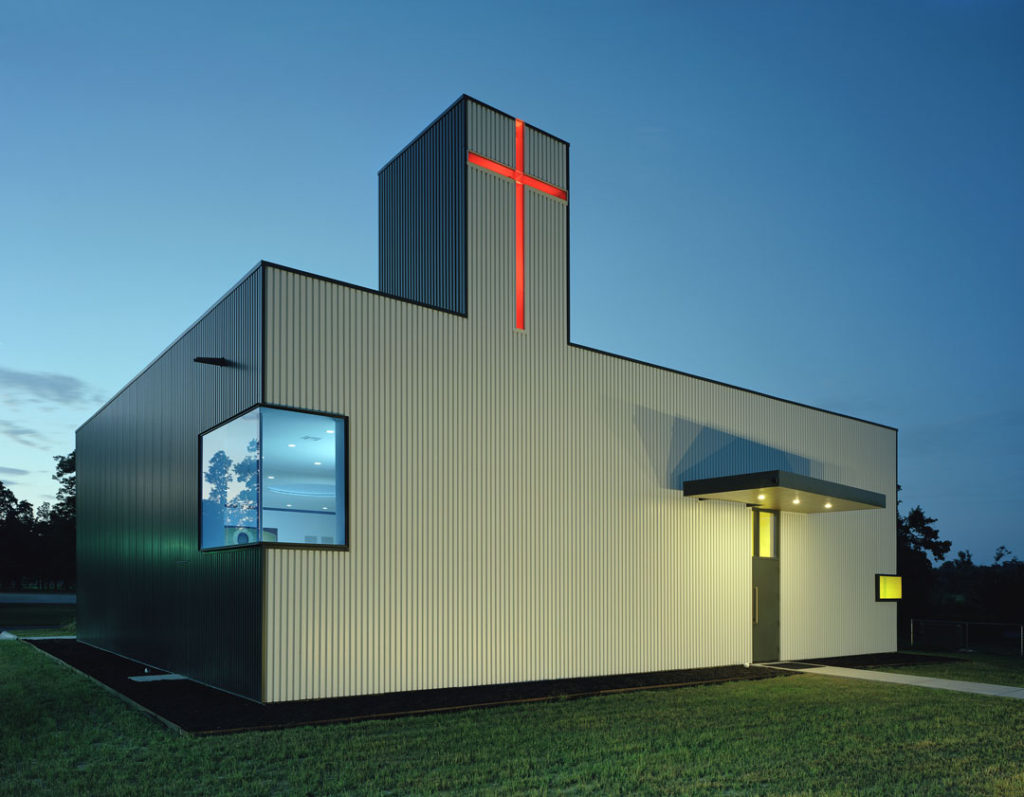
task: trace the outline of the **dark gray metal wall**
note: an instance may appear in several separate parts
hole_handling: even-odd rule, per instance
[[[259,402],[262,382],[262,266],[254,270],[111,401],[78,430],[78,634],[81,641],[251,698],[261,698],[262,624],[262,557],[258,547],[200,553],[198,543],[198,437],[201,432]],[[224,357],[234,363],[228,368],[193,363],[195,356]]]
[[[380,290],[384,293],[459,314],[466,314],[466,243],[465,220],[466,122],[467,98],[461,98],[379,172],[379,216]]]

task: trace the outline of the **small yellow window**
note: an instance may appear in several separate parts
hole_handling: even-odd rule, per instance
[[[900,600],[902,597],[902,578],[897,575],[890,575],[878,574],[876,577],[876,601],[889,601]]]

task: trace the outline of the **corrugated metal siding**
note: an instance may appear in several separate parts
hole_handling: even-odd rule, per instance
[[[530,341],[549,347],[564,348],[566,321],[567,286],[564,277],[567,265],[568,203],[529,189],[525,193],[526,327]]]
[[[434,323],[442,317],[320,282],[329,307],[321,307],[297,275],[271,272],[268,330],[301,327],[281,350],[282,371],[268,362],[268,399],[350,415],[352,509],[350,553],[268,550],[267,700],[277,700],[705,665],[746,660],[749,635],[715,632],[749,623],[749,516],[743,507],[701,505],[656,482],[643,466],[622,389],[636,402],[637,380],[621,378],[636,365],[555,345],[540,334],[495,334],[489,342]],[[322,316],[342,317],[350,330],[364,329],[360,342],[342,335],[331,379],[341,388],[331,396],[304,387],[292,364],[330,345],[316,333]],[[470,240],[511,268],[511,233],[496,222],[497,237]],[[511,300],[511,286],[493,287],[473,298],[494,314]],[[480,189],[508,207],[510,198],[499,180],[480,174]],[[580,380],[593,387],[582,398],[570,388]],[[552,272],[549,291],[562,288]],[[324,621],[325,610],[341,620]]]
[[[455,313],[465,314],[466,281],[465,238],[466,101],[459,101],[379,173],[379,232],[380,288],[382,292]]]
[[[352,545],[349,552],[268,550],[267,700],[280,700],[736,663],[750,660],[750,511],[741,505],[684,498],[677,488],[681,478],[784,467],[894,495],[894,431],[565,345],[565,204],[527,192],[527,332],[513,331],[514,204],[511,182],[472,168],[468,176],[469,319],[463,320],[291,273],[269,271],[267,392],[271,402],[350,416]],[[783,514],[782,653],[893,649],[895,626],[874,602],[870,575],[895,566],[892,506],[883,511],[807,517]]]
[[[838,480],[887,494],[887,507],[883,510],[812,515],[801,525],[798,516],[784,515],[783,535],[788,544],[780,563],[782,618],[781,656],[793,659],[896,650],[896,603],[874,603],[874,573],[896,572],[896,437],[894,431],[855,422],[837,423],[830,419],[820,438]]]
[[[782,656],[894,650],[895,617],[892,605],[874,603],[872,575],[895,568],[895,435],[894,431],[566,344],[566,204],[528,190],[526,203],[527,289],[526,332],[514,331],[514,191],[511,181],[472,167],[467,171],[468,318],[462,319],[274,268],[267,280],[267,401],[349,416],[351,551],[267,551],[266,699],[272,701],[728,664],[750,660],[751,618],[750,510],[739,504],[685,498],[679,488],[683,479],[782,468],[885,493],[891,504],[885,511],[782,517]]]
[[[83,642],[250,697],[259,698],[261,675],[261,561],[258,549],[200,553],[198,549],[198,434],[259,401],[261,377],[261,272],[257,269],[78,431],[78,635]],[[193,356],[224,356],[237,365],[223,368],[194,364]]]
[[[527,125],[524,128],[524,168],[526,173],[552,184],[564,190],[568,190],[568,147],[565,143]]]
[[[510,167],[515,167],[515,129],[514,118],[489,108],[471,100],[467,100],[468,128],[468,150]]]

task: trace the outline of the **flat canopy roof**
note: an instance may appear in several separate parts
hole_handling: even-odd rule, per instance
[[[886,495],[781,470],[769,471],[687,481],[683,483],[683,495],[705,499],[727,500],[767,509],[806,513],[832,512],[882,508],[886,507]]]

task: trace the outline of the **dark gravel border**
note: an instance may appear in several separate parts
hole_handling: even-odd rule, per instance
[[[801,660],[805,663],[819,665],[867,669],[874,667],[896,667],[923,664],[934,664],[965,660],[957,657],[925,654],[915,654],[899,652],[883,653]]]
[[[130,676],[160,673],[152,667],[147,674],[141,664],[69,639],[27,639],[23,640],[94,679],[129,702],[173,728],[186,733],[204,735],[385,718],[490,706],[581,697],[646,689],[693,686],[743,680],[756,680],[789,675],[782,671],[759,667],[730,666],[624,675],[541,681],[524,683],[414,691],[365,696],[268,704],[257,703],[189,680],[142,682],[129,681]]]

